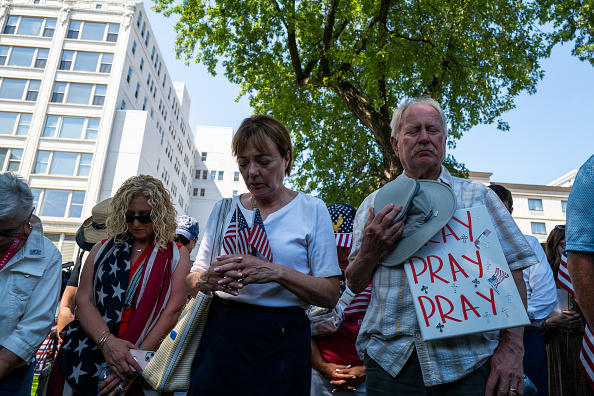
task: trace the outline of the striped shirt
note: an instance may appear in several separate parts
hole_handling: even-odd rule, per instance
[[[381,265],[381,259],[374,273],[371,300],[357,340],[357,350],[361,358],[366,354],[373,359],[387,372],[396,377],[415,348],[420,362],[425,385],[432,386],[456,381],[470,373],[485,363],[498,345],[499,331],[493,331],[426,342],[422,340],[412,298],[403,266],[388,267]],[[538,263],[536,256],[509,213],[495,193],[482,184],[454,177],[443,166],[439,180],[453,188],[457,198],[457,209],[486,205],[510,269],[519,270]],[[367,219],[370,205],[372,205],[377,191],[367,197],[358,209],[354,224],[354,240],[350,260],[355,258],[360,248],[364,225]]]

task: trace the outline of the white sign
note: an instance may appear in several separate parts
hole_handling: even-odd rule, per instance
[[[440,231],[422,248],[405,262],[405,269],[413,298],[422,336],[425,341],[530,324],[529,320],[485,206],[479,206],[466,209],[458,209],[445,227]]]

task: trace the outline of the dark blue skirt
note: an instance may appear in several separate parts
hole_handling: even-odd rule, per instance
[[[193,396],[260,395],[268,394],[278,396],[287,395],[304,396],[309,395],[311,379],[311,350],[309,321],[303,309],[298,307],[275,308],[258,306],[221,299],[215,296],[212,300],[204,333],[192,367],[191,384],[188,394]]]

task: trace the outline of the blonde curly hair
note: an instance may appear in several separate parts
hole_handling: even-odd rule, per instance
[[[161,250],[165,250],[169,242],[173,241],[177,225],[176,220],[177,211],[174,207],[169,191],[163,185],[161,181],[149,175],[140,175],[131,177],[124,182],[113,197],[110,204],[111,210],[106,222],[108,236],[113,237],[116,245],[120,245],[132,238],[125,220],[127,211],[132,198],[139,195],[144,196],[148,198],[148,203],[151,207],[151,211],[150,215],[153,221],[154,237],[154,243]]]

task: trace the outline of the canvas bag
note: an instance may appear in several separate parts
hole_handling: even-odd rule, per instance
[[[199,292],[197,296],[191,299],[184,309],[174,328],[163,341],[143,372],[143,378],[158,391],[166,392],[179,391],[187,391],[190,385],[191,367],[203,333],[212,296]],[[211,262],[216,256],[215,252],[220,250],[225,219],[231,207],[231,198],[225,198],[222,203],[218,218]]]

